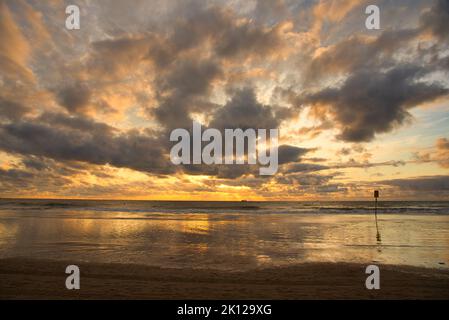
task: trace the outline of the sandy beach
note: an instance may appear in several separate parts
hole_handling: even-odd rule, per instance
[[[449,219],[447,213],[449,206],[445,203],[385,203],[379,223],[383,241],[377,241],[374,221],[365,202],[343,203],[250,203],[251,210],[243,209],[240,202],[162,202],[64,201],[55,202],[31,201],[4,201],[0,216],[0,299],[395,299],[449,299]],[[78,265],[81,271],[81,290],[70,290],[65,289],[66,267],[73,264]],[[367,290],[365,268],[371,264],[380,266],[380,290]]]
[[[449,299],[449,270],[387,265],[381,266],[381,290],[365,290],[365,266],[360,264],[334,263],[311,263],[279,268],[259,269],[241,272],[232,272],[209,270],[173,269],[127,264],[103,264],[79,263],[81,274],[81,289],[68,291],[65,287],[65,268],[70,262],[32,259],[1,259],[0,264],[0,299],[7,299]]]

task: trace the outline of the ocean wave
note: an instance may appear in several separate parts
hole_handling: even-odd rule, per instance
[[[0,210],[41,211],[81,211],[99,212],[149,214],[157,213],[176,214],[219,214],[234,213],[275,214],[373,214],[375,209],[372,202],[259,202],[205,202],[145,201],[132,201],[62,200],[0,200]],[[382,202],[377,209],[378,214],[449,214],[449,202]]]

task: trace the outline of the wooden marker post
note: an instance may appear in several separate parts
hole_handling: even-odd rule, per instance
[[[376,237],[377,241],[381,242],[381,238],[378,226],[377,215],[377,203],[379,196],[379,191],[377,190],[374,191],[375,205],[375,213],[376,231],[377,232]]]

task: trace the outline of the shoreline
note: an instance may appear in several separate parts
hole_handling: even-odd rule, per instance
[[[0,299],[195,299],[290,299],[294,300],[301,299],[449,299],[449,270],[393,265],[379,265],[381,290],[366,290],[365,285],[366,276],[365,271],[366,265],[354,263],[306,263],[292,266],[261,269],[237,272],[231,272],[207,269],[175,269],[133,264],[79,263],[81,274],[81,290],[66,290],[65,285],[65,268],[74,262],[18,258],[0,259]]]

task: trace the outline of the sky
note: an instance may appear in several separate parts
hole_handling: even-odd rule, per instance
[[[381,198],[395,200],[449,200],[449,1],[279,0],[180,1],[166,0],[78,0],[64,1],[0,0],[0,197],[179,200],[371,200],[373,189],[381,190]],[[177,128],[191,129],[193,119],[208,128],[252,128],[279,129],[279,169],[274,176],[260,176],[257,165],[174,165],[170,160],[170,132]],[[65,26],[67,5],[77,5],[80,9],[80,30],[68,30]],[[368,30],[365,25],[367,6],[375,4],[380,8],[380,30]]]

